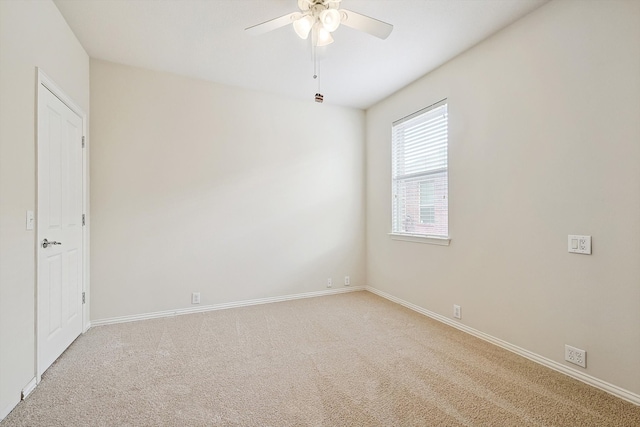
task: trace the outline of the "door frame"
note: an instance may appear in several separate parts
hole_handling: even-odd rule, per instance
[[[40,95],[41,87],[49,91],[82,119],[82,133],[84,140],[84,147],[82,151],[82,211],[85,216],[85,224],[82,228],[82,264],[81,290],[85,295],[85,299],[82,305],[82,334],[90,328],[89,310],[89,226],[88,201],[89,197],[88,174],[88,155],[87,116],[84,110],[76,103],[40,68],[36,67],[37,73],[35,125],[36,139],[36,210],[35,257],[36,265],[35,304],[35,341],[35,356],[34,360],[36,377],[36,384],[40,382],[42,374],[39,369],[40,350],[39,345],[39,302],[40,270],[39,231],[37,227],[40,212],[38,204],[40,190],[38,182],[38,176],[40,169],[38,153],[40,143],[39,124],[40,118],[38,114],[40,110],[42,99]]]

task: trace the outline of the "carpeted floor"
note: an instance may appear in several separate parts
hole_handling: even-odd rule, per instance
[[[640,407],[636,406],[383,299],[366,291],[93,328],[79,338],[43,376],[43,380],[29,398],[19,404],[0,426],[384,426],[640,426]]]

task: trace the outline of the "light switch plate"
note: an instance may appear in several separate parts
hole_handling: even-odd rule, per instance
[[[591,254],[591,236],[581,235],[568,235],[568,252],[572,253],[585,254]]]
[[[27,211],[26,212],[26,230],[34,230],[35,224],[35,220],[34,211],[29,210]]]

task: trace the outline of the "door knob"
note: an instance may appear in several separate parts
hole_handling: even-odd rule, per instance
[[[49,242],[46,238],[43,240],[42,247],[45,248],[46,248],[51,245],[59,245],[63,244],[61,242],[53,241]]]

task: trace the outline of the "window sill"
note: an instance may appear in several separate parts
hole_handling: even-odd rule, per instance
[[[429,236],[412,234],[389,233],[390,238],[393,240],[405,241],[419,243],[436,245],[445,246],[449,246],[451,239],[449,238]]]

